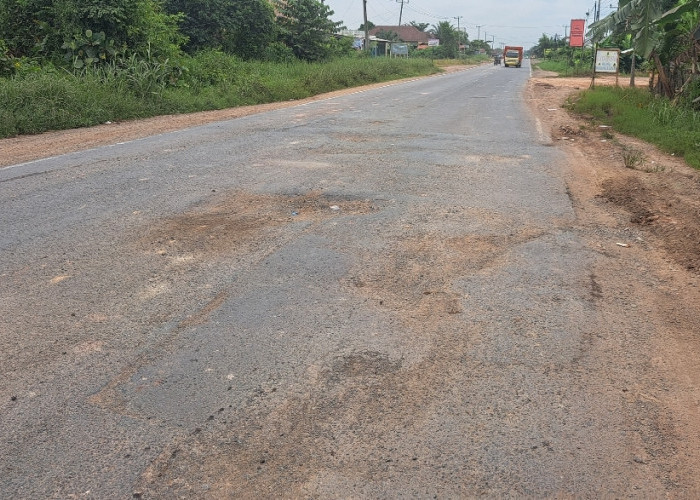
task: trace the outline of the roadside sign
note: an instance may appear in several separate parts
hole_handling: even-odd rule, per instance
[[[399,56],[400,55],[404,56],[408,56],[408,45],[404,43],[392,43],[391,46],[391,54],[395,56]]]
[[[570,47],[583,47],[584,45],[585,19],[571,19],[569,43]]]
[[[620,49],[599,49],[596,51],[595,68],[595,72],[600,73],[613,73],[617,74],[619,71],[619,61]]]

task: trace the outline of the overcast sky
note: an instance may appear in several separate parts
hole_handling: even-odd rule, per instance
[[[401,24],[408,24],[412,21],[436,25],[442,21],[448,21],[456,28],[458,24],[456,17],[460,16],[459,27],[466,29],[470,40],[481,39],[494,40],[497,48],[502,44],[524,46],[526,49],[535,45],[544,32],[552,38],[555,34],[562,36],[567,32],[571,19],[586,19],[586,13],[590,12],[589,22],[593,21],[595,0],[455,0],[404,0]],[[325,0],[326,4],[335,12],[331,19],[343,22],[348,29],[358,29],[363,22],[363,0]],[[398,25],[401,8],[401,0],[367,0],[367,19],[376,25]],[[602,0],[601,18],[611,12],[617,4],[616,0]]]

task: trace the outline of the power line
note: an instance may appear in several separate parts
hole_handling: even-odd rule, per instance
[[[439,16],[407,6],[406,9],[424,15],[424,16],[440,20],[445,20],[449,19],[448,17],[444,16]]]

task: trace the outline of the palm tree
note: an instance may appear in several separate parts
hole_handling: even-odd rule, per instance
[[[430,33],[436,38],[440,40],[440,44],[445,47],[448,57],[454,58],[457,54],[459,39],[457,30],[447,21],[443,21],[438,24],[432,26]]]

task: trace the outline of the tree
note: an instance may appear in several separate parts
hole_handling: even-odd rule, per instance
[[[392,41],[400,41],[400,37],[399,36],[396,32],[390,30],[388,31],[380,31],[376,33],[376,38]]]
[[[342,22],[335,22],[329,18],[335,13],[326,5],[316,0],[277,0],[276,4],[279,15],[277,21],[281,41],[291,48],[297,58],[309,61],[319,61],[332,57],[338,49],[339,44],[332,35],[342,28]]]
[[[480,40],[472,40],[469,44],[469,51],[474,52],[482,52],[480,51],[491,52],[491,47],[488,43],[484,41],[479,39]]]
[[[371,30],[372,29],[376,26],[373,22],[369,21],[367,21],[367,30]],[[359,26],[358,31],[365,31],[365,24],[363,23]]]
[[[440,40],[441,51],[444,52],[444,56],[448,58],[457,58],[459,38],[457,30],[447,21],[443,21],[438,24],[433,26],[430,32],[434,37]]]
[[[260,58],[275,38],[274,10],[268,0],[166,0],[167,11],[173,14],[180,13],[185,14],[181,24],[181,31],[189,38],[184,50],[192,52],[207,48],[211,48],[234,54],[246,59]]]
[[[419,31],[424,32],[429,27],[429,23],[419,23],[415,21],[411,21],[409,24],[414,27],[418,29]]]

